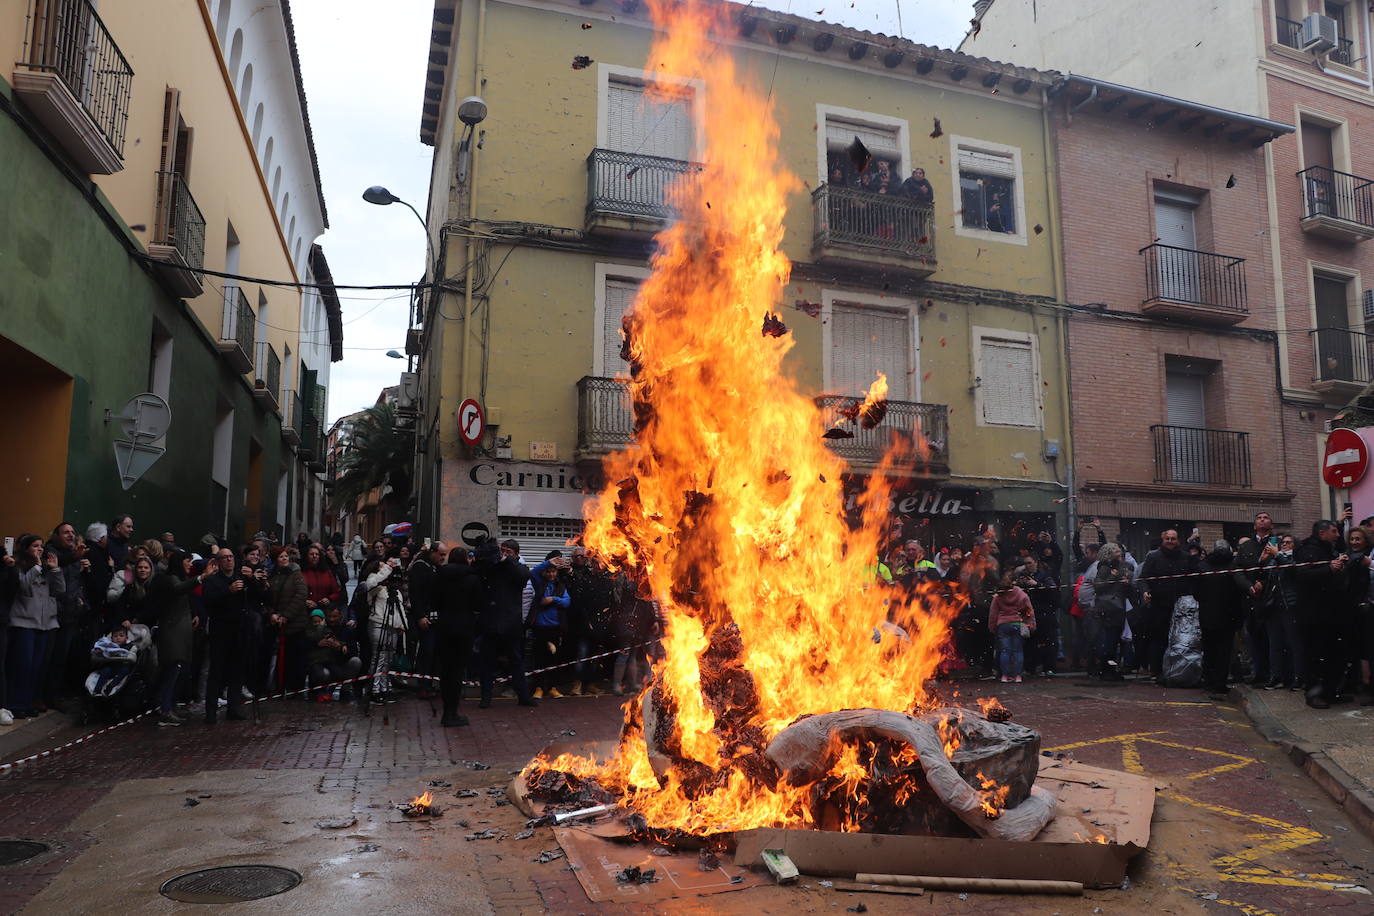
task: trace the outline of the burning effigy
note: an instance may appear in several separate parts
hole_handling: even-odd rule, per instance
[[[587,520],[584,544],[638,583],[639,597],[657,602],[667,623],[650,684],[627,708],[620,740],[612,754],[565,753],[534,759],[520,777],[532,801],[553,812],[616,804],[646,836],[712,838],[763,827],[1031,840],[1053,816],[1056,798],[1035,783],[1040,754],[1038,733],[974,709],[947,708],[929,689],[946,649],[960,598],[932,585],[912,593],[876,586],[875,566],[889,528],[889,489],[925,444],[921,429],[894,430],[886,457],[858,499],[858,513],[847,513],[841,478],[848,468],[825,444],[825,426],[815,404],[784,368],[795,340],[775,315],[791,266],[780,250],[789,199],[803,188],[778,154],[778,130],[770,104],[718,42],[732,29],[726,6],[706,0],[648,0],[658,30],[648,66],[666,94],[672,81],[709,78],[710,104],[703,107],[701,169],[685,174],[668,193],[679,218],[659,234],[651,270],[623,323],[623,353],[629,364],[635,440],[605,460],[607,485]],[[884,420],[886,381],[879,375],[862,403],[841,420],[873,429]]]

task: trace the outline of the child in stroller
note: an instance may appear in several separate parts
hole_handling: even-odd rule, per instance
[[[134,624],[126,628],[119,625],[97,640],[90,653],[94,669],[86,679],[85,686],[91,700],[87,705],[86,718],[90,718],[92,712],[103,711],[116,717],[125,717],[143,711],[147,706],[149,676],[156,666],[152,636],[148,626]]]

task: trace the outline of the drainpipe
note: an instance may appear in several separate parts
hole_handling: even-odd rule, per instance
[[[467,216],[469,229],[465,236],[465,250],[464,255],[465,271],[462,328],[463,338],[461,352],[459,379],[459,398],[468,396],[467,382],[471,329],[474,264],[476,239],[472,236],[471,225],[476,216],[477,199],[476,184],[481,147],[475,144],[471,147],[467,181]],[[477,0],[478,7],[471,95],[480,95],[487,0]]]
[[[1048,87],[1042,89],[1042,141],[1046,166],[1047,193],[1050,209],[1050,242],[1053,261],[1055,295],[1058,306],[1056,310],[1056,330],[1062,379],[1059,391],[1063,433],[1061,452],[1065,464],[1067,521],[1070,539],[1077,529],[1076,482],[1074,469],[1075,455],[1072,426],[1072,394],[1069,331],[1070,312],[1062,306],[1067,305],[1066,277],[1063,262],[1063,243],[1060,198],[1057,176],[1057,159],[1051,139],[1050,96]],[[1089,98],[1075,108],[1084,106],[1096,96],[1098,89],[1095,85]],[[1064,554],[1072,562],[1071,551]]]

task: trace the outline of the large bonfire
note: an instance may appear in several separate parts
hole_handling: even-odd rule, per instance
[[[535,761],[526,775],[560,772],[593,779],[654,826],[703,835],[763,826],[818,827],[817,786],[835,798],[915,765],[914,750],[877,739],[830,749],[825,773],[800,786],[783,777],[764,751],[781,731],[802,717],[851,708],[919,712],[935,705],[925,686],[940,661],[955,608],[933,590],[918,596],[873,586],[875,561],[888,529],[889,477],[922,446],[919,430],[898,431],[885,465],[869,477],[855,513],[846,514],[841,479],[847,468],[824,446],[819,410],[782,368],[793,337],[760,332],[767,315],[777,309],[791,265],[779,249],[789,195],[801,185],[777,154],[778,131],[769,96],[738,69],[723,39],[732,32],[725,5],[705,0],[648,0],[658,30],[649,63],[655,77],[701,79],[705,84],[703,165],[670,191],[680,218],[660,234],[650,273],[624,322],[625,353],[630,362],[636,442],[606,460],[607,486],[588,518],[584,543],[639,583],[639,595],[658,601],[667,619],[662,653],[645,694],[630,704],[618,751],[610,759],[571,756]],[[838,829],[859,829],[840,804]],[[881,403],[853,421],[881,420]],[[877,378],[869,402],[881,399],[885,380]],[[892,788],[898,806],[910,786]],[[946,752],[960,740],[946,733]]]

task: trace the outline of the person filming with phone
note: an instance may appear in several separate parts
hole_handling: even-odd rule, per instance
[[[215,573],[207,578],[203,586],[203,596],[209,619],[208,642],[209,666],[205,699],[205,723],[211,725],[216,724],[220,694],[227,688],[228,705],[226,719],[241,720],[247,718],[242,709],[244,680],[246,675],[250,640],[250,612],[261,606],[266,590],[265,577],[260,577],[248,562],[238,563],[235,553],[226,547],[219,549],[211,561],[215,566]]]

